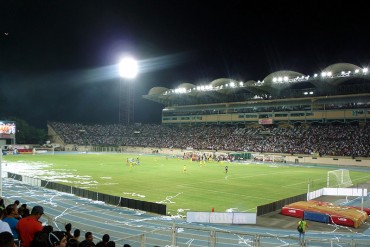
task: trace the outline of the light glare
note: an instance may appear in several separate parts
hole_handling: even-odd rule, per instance
[[[138,72],[138,64],[136,60],[130,57],[126,57],[121,60],[119,64],[119,68],[120,76],[124,78],[132,79],[135,78]]]

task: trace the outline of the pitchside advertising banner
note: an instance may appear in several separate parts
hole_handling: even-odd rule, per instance
[[[0,138],[2,139],[6,139],[15,138],[16,129],[16,125],[15,122],[11,121],[4,121],[0,120]]]
[[[215,223],[236,224],[256,224],[256,213],[246,213],[232,212],[228,213],[214,212],[187,212],[187,222],[208,223]]]
[[[269,125],[273,124],[273,119],[271,118],[267,119],[259,119],[259,124],[264,125]]]

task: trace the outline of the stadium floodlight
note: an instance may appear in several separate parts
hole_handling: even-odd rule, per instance
[[[368,68],[363,68],[363,72],[365,75],[368,71]]]
[[[119,98],[119,110],[118,119],[119,123],[122,123],[128,125],[134,123],[134,87],[133,83],[127,81],[133,79],[137,76],[139,68],[138,63],[134,58],[128,56],[121,59],[118,65],[119,74],[123,81],[120,83]],[[124,88],[124,91],[121,89]],[[124,95],[120,94],[124,93]]]
[[[4,196],[3,195],[2,191],[3,192],[2,186],[3,188],[2,183],[3,185],[2,174],[2,154],[3,156],[2,151],[3,153],[2,148],[2,147],[0,144],[0,197]]]
[[[132,79],[136,77],[138,73],[138,64],[136,60],[134,58],[130,57],[126,57],[122,59],[119,64],[119,69],[120,75],[123,79],[124,78]]]
[[[359,69],[357,69],[356,68],[355,73],[359,73]]]

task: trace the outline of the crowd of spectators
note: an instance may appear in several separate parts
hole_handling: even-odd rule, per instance
[[[44,207],[37,205],[33,207],[29,215],[22,215],[18,213],[28,207],[25,203],[19,206],[19,201],[10,204],[5,207],[4,200],[0,197],[0,247],[88,247],[92,246],[107,247],[115,247],[116,245],[114,241],[110,240],[110,236],[108,234],[104,234],[101,241],[98,241],[95,245],[93,232],[85,232],[85,239],[80,240],[80,229],[75,229],[72,235],[72,228],[72,224],[68,222],[65,226],[65,231],[55,231],[52,225],[43,225],[40,219],[44,213]],[[124,244],[123,247],[130,247],[130,244]]]
[[[86,125],[79,123],[70,124],[72,123],[50,122],[49,124],[61,138],[65,144],[84,145],[103,146],[131,146],[161,148],[175,148],[184,149],[191,148],[197,150],[217,150],[298,154],[309,154],[316,153],[322,155],[364,157],[370,157],[370,125],[366,125],[362,126],[350,124],[324,124],[308,126],[304,125],[286,128],[271,127],[267,128],[242,128],[235,126],[219,126],[221,125],[183,127],[154,124],[139,124],[128,126],[117,124],[111,124],[103,125],[99,124],[91,125]]]

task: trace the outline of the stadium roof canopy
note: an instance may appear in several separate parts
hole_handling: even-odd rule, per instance
[[[197,85],[190,83],[181,83],[176,89],[170,89],[163,87],[154,87],[149,90],[148,94],[143,96],[146,99],[154,101],[168,106],[175,105],[184,105],[205,104],[227,102],[240,102],[257,99],[299,98],[306,94],[315,96],[366,93],[370,93],[370,75],[367,68],[362,68],[356,65],[348,63],[338,63],[327,66],[319,74],[307,75],[299,72],[287,70],[282,70],[274,72],[268,75],[261,81],[249,80],[245,82],[238,81],[230,78],[221,78],[214,80],[206,85]]]

